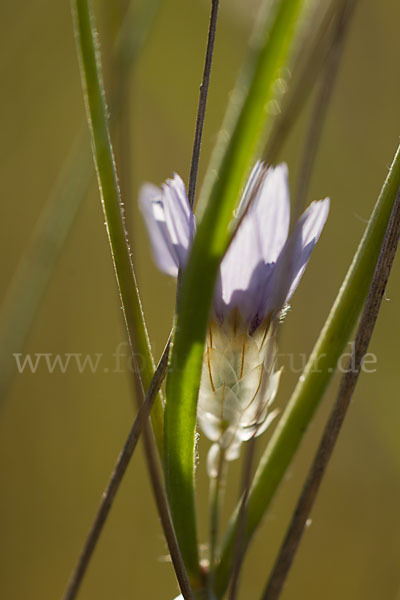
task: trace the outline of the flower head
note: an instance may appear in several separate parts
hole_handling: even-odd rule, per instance
[[[229,461],[238,456],[241,443],[265,430],[275,414],[269,410],[278,387],[280,371],[275,371],[276,355],[275,334],[279,315],[294,293],[323,228],[329,212],[329,198],[311,203],[294,227],[289,237],[290,205],[287,168],[285,164],[268,168],[259,161],[253,169],[235,216],[237,227],[232,241],[221,263],[214,297],[213,308],[206,343],[198,407],[198,420],[205,434],[215,443],[209,454],[209,473],[213,474],[217,455],[222,450]],[[171,276],[185,267],[196,228],[195,218],[187,200],[185,187],[180,177],[176,175],[160,188],[147,184],[141,188],[140,205],[148,228],[155,260],[160,269]]]
[[[252,172],[235,216],[240,225],[222,261],[214,299],[214,308],[217,319],[222,322],[233,309],[237,309],[243,319],[254,331],[268,314],[276,315],[291,298],[302,276],[325,223],[329,210],[329,199],[312,202],[296,224],[289,238],[290,204],[286,165],[282,164],[274,168],[267,168],[259,161]],[[196,228],[195,218],[188,202],[185,187],[181,178],[176,174],[159,188],[151,184],[146,184],[141,188],[139,201],[150,236],[154,258],[159,268],[167,274],[176,276],[180,268],[184,268]]]

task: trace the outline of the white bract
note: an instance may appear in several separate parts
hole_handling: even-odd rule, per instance
[[[276,360],[276,343],[273,327],[260,327],[251,335],[244,326],[236,310],[221,324],[215,321],[210,322],[206,343],[198,405],[198,421],[203,431],[209,439],[215,442],[210,450],[208,458],[208,472],[211,477],[217,476],[220,453],[222,451],[226,460],[235,460],[239,455],[241,443],[261,434],[268,426],[276,415],[276,411],[269,410],[278,388],[281,371],[274,371]]]

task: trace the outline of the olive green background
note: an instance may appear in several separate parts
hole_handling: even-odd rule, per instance
[[[108,477],[134,416],[125,357],[118,370],[114,355],[125,337],[98,195],[94,185],[82,207],[32,329],[25,352],[102,354],[97,373],[79,373],[75,366],[50,374],[42,364],[35,373],[17,374],[0,410],[0,597],[9,600],[43,600],[60,598]],[[400,273],[397,258],[370,349],[377,357],[376,372],[362,375],[341,437],[284,593],[284,600],[400,600],[400,490],[399,317]],[[302,363],[298,353],[309,353],[353,255],[396,148],[400,135],[399,3],[395,1],[362,0],[355,15],[324,133],[308,200],[328,195],[333,199],[330,218],[287,317],[281,338],[282,365],[292,352],[296,368]],[[1,2],[0,11],[0,178],[1,184],[0,289],[3,296],[77,131],[85,118],[68,1]],[[171,324],[175,290],[174,282],[159,274],[152,262],[144,228],[136,207],[137,190],[143,180],[159,183],[175,170],[187,180],[208,16],[207,1],[164,0],[158,18],[132,76],[128,115],[124,114],[131,133],[131,153],[121,173],[134,259],[155,356],[159,356]],[[177,589],[150,491],[141,448],[129,468],[81,592],[82,600],[172,599]],[[338,385],[337,376],[250,550],[241,582],[241,598],[259,598]],[[244,55],[254,13],[252,2],[222,0],[221,12],[200,171],[203,175],[232,87]],[[281,156],[289,165],[294,189],[310,109],[308,105]],[[107,66],[112,36],[118,20],[119,4],[97,0],[100,36]],[[207,538],[205,457],[208,443],[201,439],[198,480],[201,541]],[[239,468],[235,463],[230,470],[226,509],[233,507],[239,484]],[[283,407],[299,374],[285,371],[277,403]],[[267,434],[260,441],[260,450],[265,444]]]

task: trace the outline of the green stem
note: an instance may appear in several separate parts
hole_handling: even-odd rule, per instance
[[[358,319],[368,291],[387,225],[400,183],[400,146],[399,146],[361,242],[334,304],[301,378],[260,462],[249,495],[245,542],[248,544],[267,509],[286,471],[323,396],[345,346]],[[238,516],[237,509],[231,521],[223,546],[217,574],[217,594],[220,598],[226,589],[231,573]]]
[[[107,112],[98,49],[95,45],[94,36],[94,29],[91,19],[91,14],[87,0],[72,0],[78,54],[80,62],[86,110],[91,132],[92,148],[99,187],[109,241],[133,358],[136,363],[135,367],[141,376],[143,388],[147,389],[152,379],[155,367],[151,352],[150,343],[145,324],[144,317],[131,259],[123,215],[123,207],[119,189],[113,153],[110,138],[107,119]],[[163,418],[161,402],[159,398],[152,412],[153,425],[159,448],[162,447],[162,425]]]

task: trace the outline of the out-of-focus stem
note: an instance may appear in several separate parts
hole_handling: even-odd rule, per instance
[[[275,162],[289,134],[301,111],[314,88],[319,75],[323,68],[335,33],[335,23],[336,15],[341,11],[344,0],[332,0],[318,26],[309,35],[310,40],[296,56],[292,70],[293,73],[289,88],[282,102],[282,110],[275,120],[263,154],[265,160],[267,164]]]
[[[212,597],[215,574],[215,564],[217,552],[219,526],[219,522],[222,500],[222,496],[225,479],[225,475],[227,466],[225,460],[225,451],[220,447],[218,460],[216,477],[210,478],[210,518],[209,563],[208,586],[210,598]]]
[[[232,578],[230,583],[229,600],[235,600],[238,592],[240,572],[243,560],[246,543],[246,522],[247,502],[251,484],[252,474],[256,443],[255,434],[249,441],[246,450],[243,467],[242,478],[239,497],[239,507],[238,525],[236,535],[234,555],[232,571]]]
[[[86,129],[82,128],[71,148],[47,203],[39,216],[29,244],[20,261],[9,286],[1,309],[0,322],[0,404],[5,399],[15,372],[14,354],[20,353],[23,349],[44,295],[73,225],[92,182],[94,172],[89,139]],[[135,2],[131,2],[114,45],[112,64],[123,61],[126,78],[146,40],[161,0],[146,0],[138,11]],[[111,94],[110,127],[115,125],[115,117],[119,111],[119,98],[110,84]]]
[[[334,36],[325,62],[323,74],[318,88],[305,145],[302,161],[300,168],[297,191],[294,199],[293,222],[297,222],[303,210],[321,137],[335,84],[346,37],[357,0],[344,0],[334,17]]]

